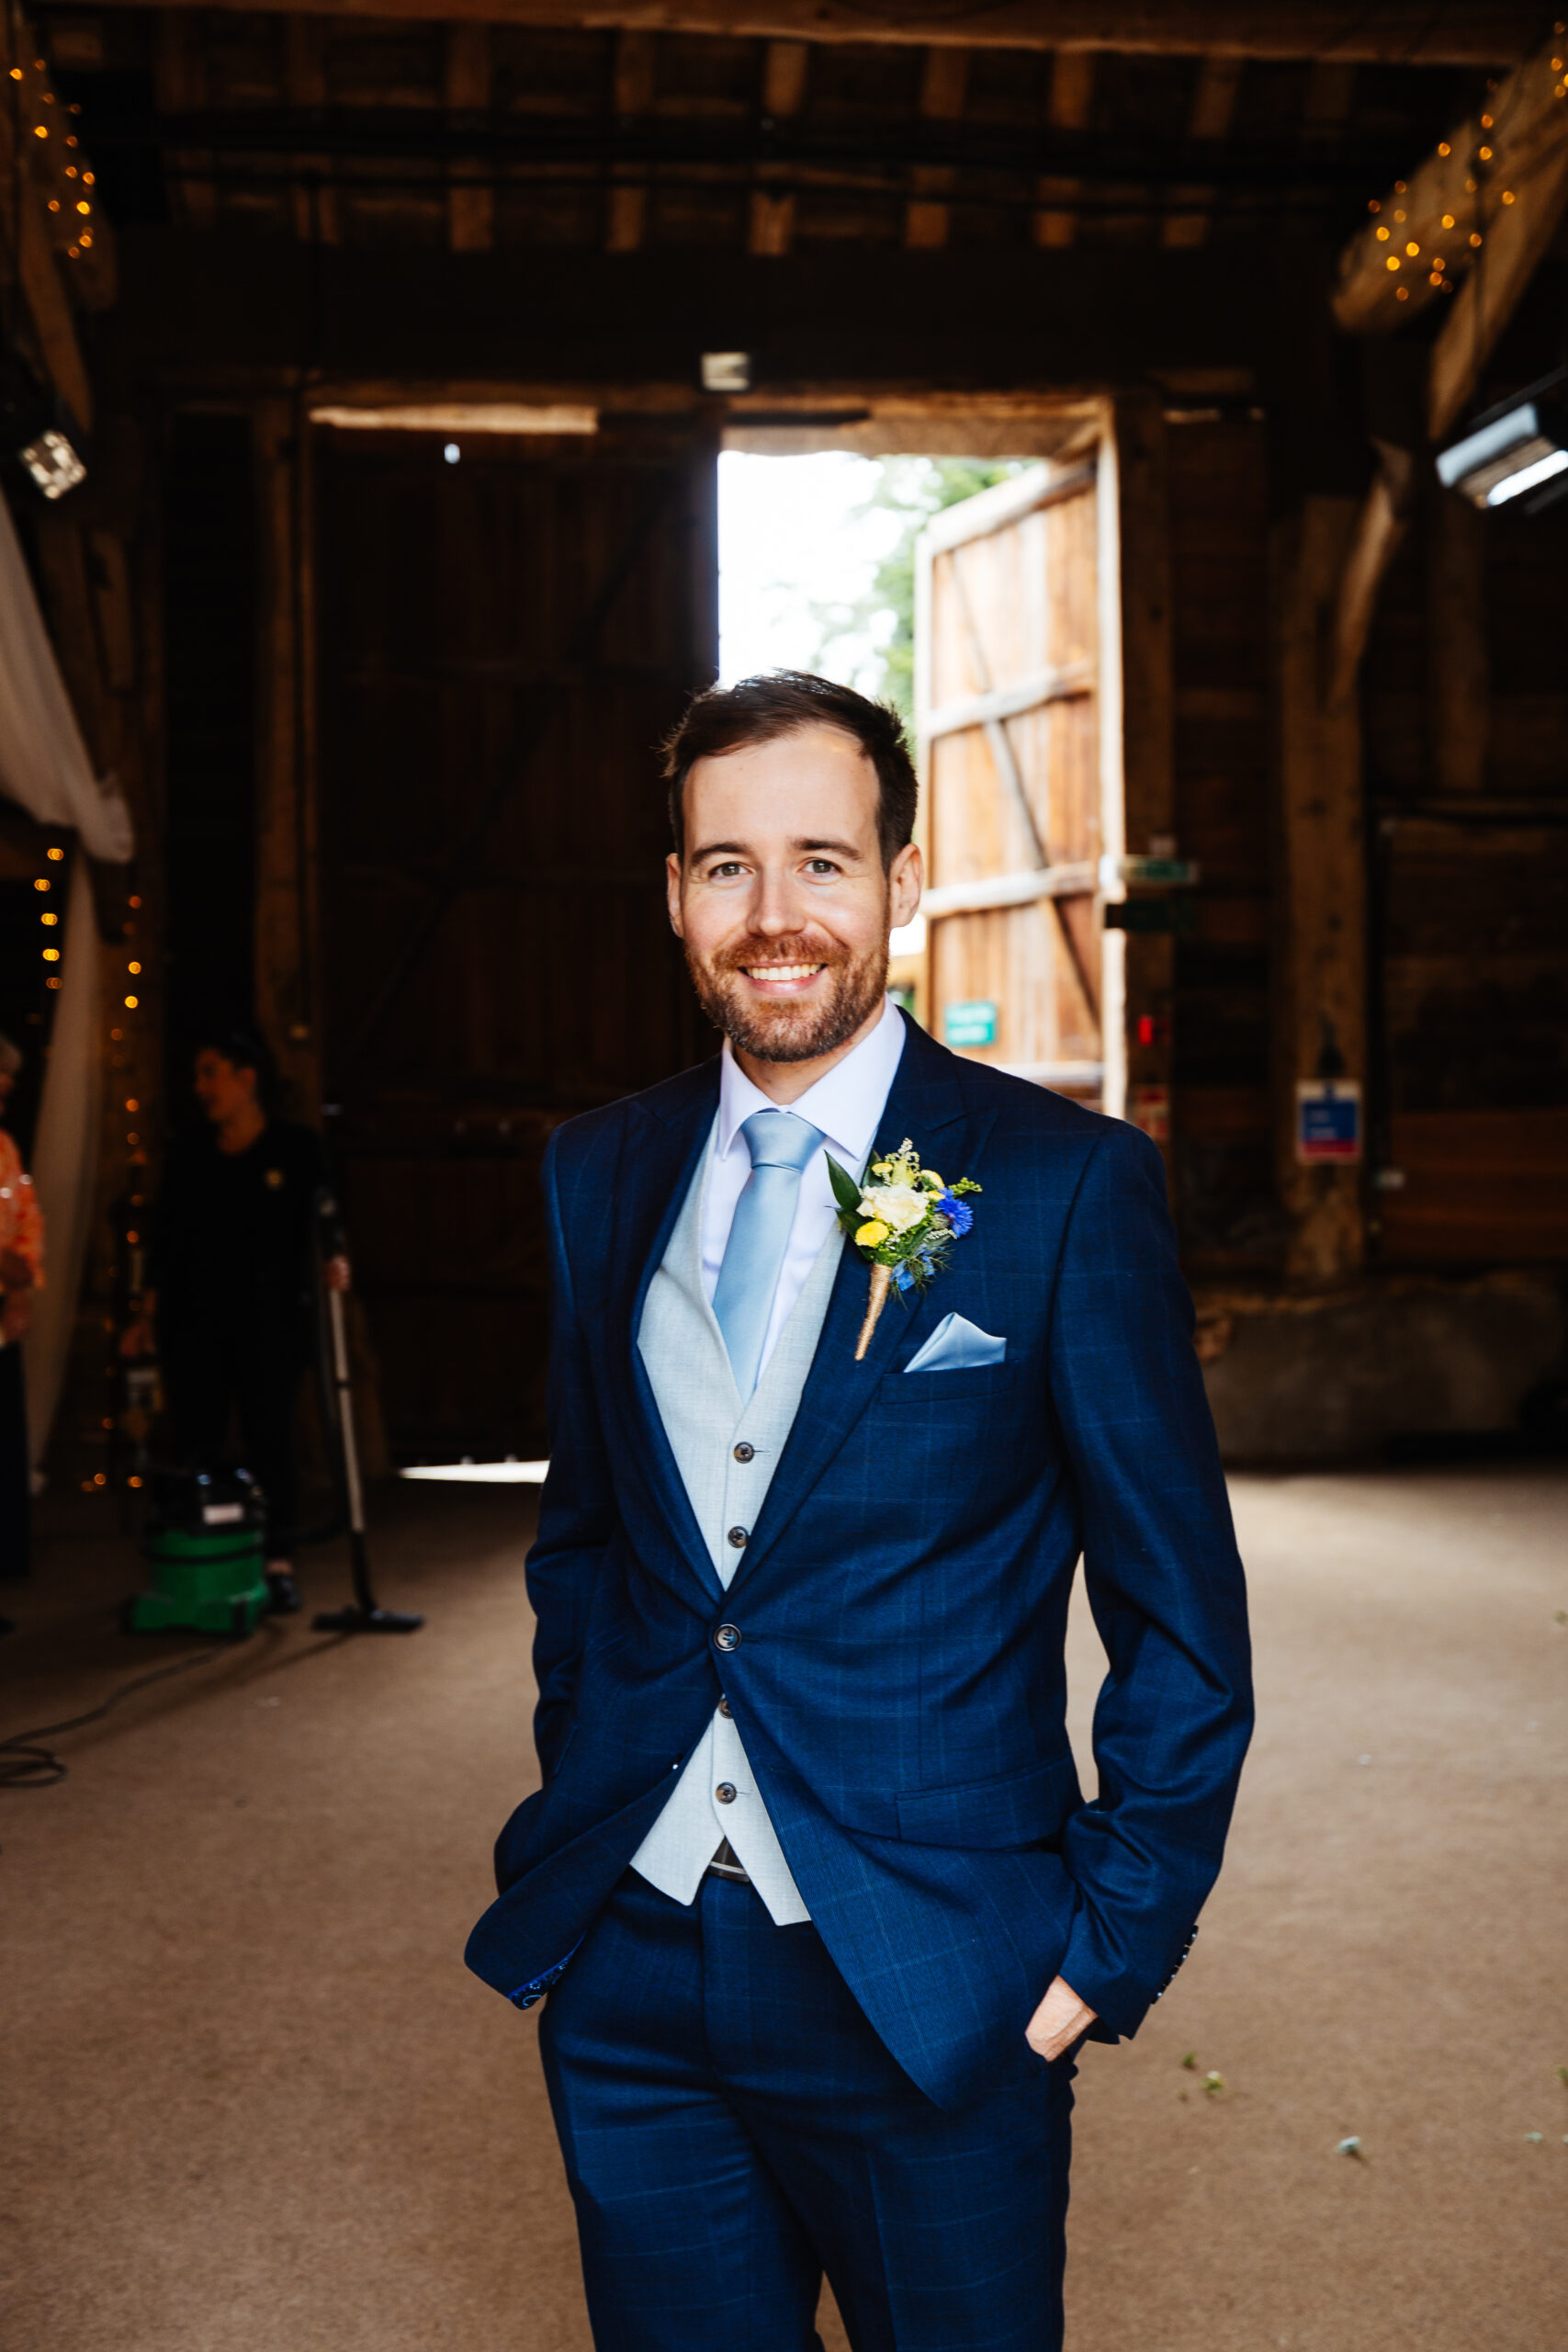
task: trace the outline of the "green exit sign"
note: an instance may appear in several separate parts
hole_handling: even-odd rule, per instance
[[[943,1028],[945,1043],[951,1047],[959,1048],[988,1046],[997,1042],[998,1007],[995,1001],[981,1000],[950,1002],[943,1007]]]

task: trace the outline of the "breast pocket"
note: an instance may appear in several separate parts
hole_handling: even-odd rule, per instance
[[[961,1402],[966,1398],[977,1402],[996,1398],[1021,1385],[1029,1369],[1023,1363],[1005,1361],[999,1363],[958,1369],[888,1373],[880,1383],[880,1401],[908,1408],[923,1400]]]

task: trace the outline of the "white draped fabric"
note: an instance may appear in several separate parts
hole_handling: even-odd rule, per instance
[[[8,510],[0,499],[0,789],[42,823],[73,828],[92,857],[122,864],[133,854],[134,836],[130,810],[117,788],[96,778],[51,645]]]
[[[93,1213],[103,1082],[102,957],[86,859],[73,859],[62,939],[62,988],[57,995],[31,1169],[45,1224],[45,1283],[24,1348],[30,1445],[35,1464],[41,1458],[65,1379]],[[0,498],[0,790],[44,825],[73,829],[83,850],[96,859],[121,864],[133,854],[134,836],[130,810],[115,786],[96,780],[5,501]]]

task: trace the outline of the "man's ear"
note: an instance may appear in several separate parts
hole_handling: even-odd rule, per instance
[[[682,861],[678,855],[672,853],[667,856],[666,865],[667,890],[667,907],[671,928],[677,938],[684,938],[681,911]]]
[[[888,870],[889,888],[889,930],[902,928],[911,921],[918,909],[924,886],[923,859],[919,847],[911,842],[897,852]]]

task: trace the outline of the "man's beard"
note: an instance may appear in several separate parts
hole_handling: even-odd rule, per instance
[[[802,933],[783,940],[748,941],[705,963],[686,950],[688,968],[703,1012],[737,1050],[762,1061],[784,1064],[808,1061],[832,1053],[868,1021],[885,994],[888,966],[887,942],[858,957],[833,942]],[[827,989],[815,1001],[745,1001],[743,967],[792,963],[823,965]]]

